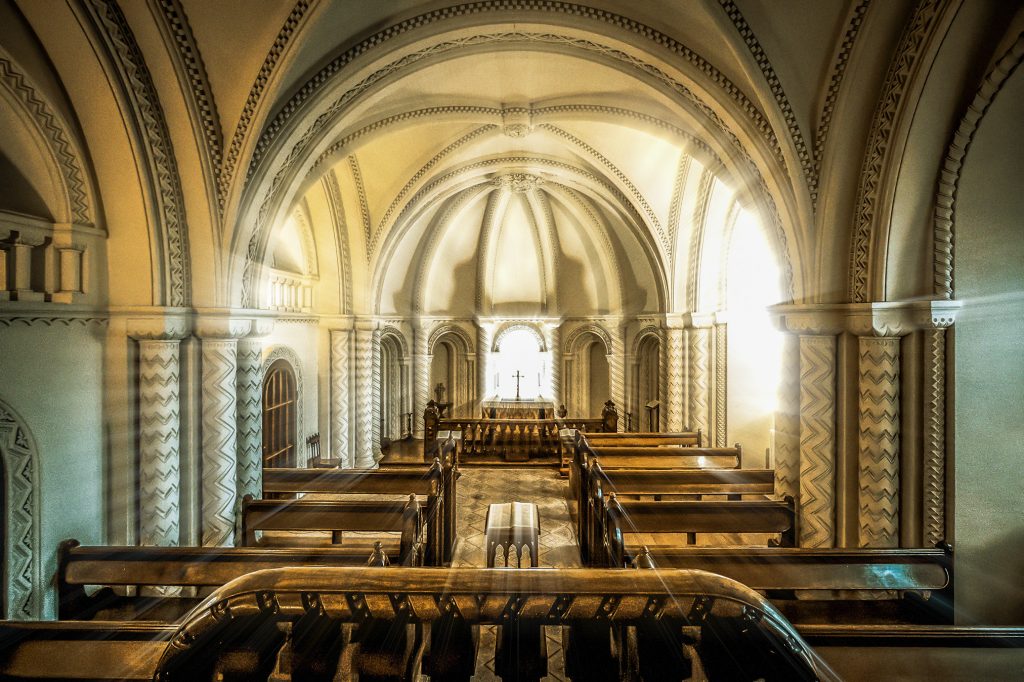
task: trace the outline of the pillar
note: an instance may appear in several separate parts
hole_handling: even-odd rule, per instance
[[[414,332],[414,342],[413,365],[414,376],[413,397],[414,438],[423,438],[423,414],[430,396],[430,374],[432,358],[428,349],[429,334],[430,330],[426,325],[417,326]]]
[[[666,418],[666,429],[670,432],[678,432],[684,429],[684,403],[685,389],[684,362],[685,358],[684,329],[670,320],[669,326],[665,331],[665,359],[666,391],[664,395],[665,404],[663,408]]]
[[[349,372],[351,333],[350,329],[331,329],[330,334],[330,360],[331,366],[330,387],[331,423],[330,427],[331,441],[331,457],[339,459],[341,468],[352,468],[354,461],[350,440],[350,412],[351,398],[349,392]]]
[[[139,484],[139,534],[138,541],[139,545],[178,546],[180,536],[180,466],[179,339],[139,338]]]
[[[946,385],[946,328],[939,327],[924,330],[924,407],[923,490],[923,538],[926,546],[932,546],[947,539],[945,516],[945,497],[946,491],[945,468],[946,456],[945,425],[946,405],[945,397]]]
[[[694,430],[701,429],[707,440],[713,436],[709,431],[710,423],[711,373],[710,341],[711,337],[709,326],[694,318],[694,325],[687,330],[688,348],[687,360],[689,381],[688,387],[690,428]]]
[[[859,452],[858,475],[859,501],[858,524],[860,547],[899,548],[900,453],[900,337],[872,337],[860,336],[859,341]]]
[[[478,365],[477,369],[478,393],[479,400],[481,403],[490,397],[488,394],[488,377],[491,370],[491,347],[493,340],[493,330],[489,324],[478,321],[477,326],[477,349]]]
[[[386,389],[382,385],[383,361],[379,330],[373,330],[371,337],[371,370],[370,374],[371,396],[371,423],[372,445],[371,456],[373,460],[373,467],[382,458],[382,420],[386,412],[383,408],[382,396],[386,394]]]
[[[799,498],[800,454],[800,349],[799,337],[795,334],[783,333],[780,375],[774,431],[773,445],[774,449],[775,493],[779,498],[790,496],[795,500]]]
[[[799,339],[799,419],[800,439],[798,543],[800,547],[822,548],[834,547],[836,543],[836,337],[831,334],[802,334]]]
[[[355,339],[355,440],[354,463],[355,468],[373,468],[376,463],[373,448],[373,408],[372,404],[373,394],[372,376],[373,360],[373,339],[374,335],[373,322],[361,321],[356,324],[354,335]]]
[[[556,411],[563,401],[562,382],[562,360],[560,330],[560,324],[556,323],[550,327],[549,336],[551,397]]]
[[[237,350],[237,372],[236,379],[237,403],[237,501],[249,493],[258,499],[262,497],[262,340],[251,337],[239,340]]]
[[[612,398],[615,402],[620,414],[625,412],[626,401],[625,380],[625,344],[623,338],[623,329],[619,327],[614,329],[615,338],[613,339],[612,348],[607,356],[610,376],[610,386]],[[619,418],[617,431],[623,431],[625,419]]]

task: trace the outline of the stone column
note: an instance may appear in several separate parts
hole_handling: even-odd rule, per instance
[[[711,364],[714,372],[713,391],[713,416],[714,426],[711,441],[716,447],[728,447],[727,436],[727,393],[728,389],[727,378],[728,355],[727,350],[727,324],[720,312],[713,327],[713,355]]]
[[[237,498],[239,502],[247,493],[258,499],[262,497],[262,340],[251,337],[238,341],[237,372],[237,486]]]
[[[610,378],[610,386],[612,398],[615,402],[620,414],[617,430],[623,432],[625,419],[623,415],[626,406],[625,379],[625,345],[623,337],[624,331],[623,327],[617,327],[612,329],[614,335],[611,352],[607,356]]]
[[[690,326],[687,330],[688,350],[687,362],[689,383],[688,388],[689,415],[690,421],[689,428],[693,430],[701,429],[706,442],[711,442],[713,435],[709,430],[710,426],[711,375],[712,371],[710,349],[711,333],[710,329],[711,321],[710,315],[690,315]]]
[[[129,331],[138,340],[139,358],[139,439],[138,478],[139,530],[138,545],[178,546],[180,538],[180,423],[179,382],[180,376],[179,355],[180,339],[161,334],[149,334]]]
[[[562,363],[560,323],[554,323],[549,332],[550,368],[551,397],[556,411],[563,401],[562,380],[561,368]]]
[[[800,451],[800,343],[797,334],[783,333],[780,376],[774,432],[775,480],[775,493],[780,498],[790,496],[799,500]]]
[[[235,510],[238,491],[238,386],[238,339],[247,336],[251,329],[251,321],[227,318],[213,318],[197,321],[197,336],[201,338],[202,386],[201,392],[202,412],[202,502],[201,517],[203,546],[233,546],[235,538]]]
[[[665,331],[665,360],[666,392],[664,396],[665,404],[663,408],[666,418],[666,429],[671,432],[678,432],[683,430],[684,424],[684,407],[685,385],[684,367],[685,357],[684,330],[680,322],[675,319],[667,320],[668,327]]]
[[[351,335],[351,329],[332,329],[330,333],[331,375],[330,391],[331,407],[331,456],[340,460],[340,467],[351,468],[354,461],[350,438],[350,421],[351,397],[349,391],[349,370]]]
[[[860,547],[899,548],[900,445],[900,338],[860,336],[859,341],[859,454],[858,473],[859,507],[858,517],[859,543]]]
[[[374,330],[371,336],[371,371],[370,375],[371,393],[371,422],[372,444],[371,456],[375,466],[382,456],[382,422],[385,412],[382,407],[382,396],[385,389],[382,385],[382,355],[379,330]]]
[[[490,324],[477,320],[477,367],[478,399],[481,403],[488,398],[488,377],[491,370],[491,347],[493,340],[493,330]]]
[[[432,358],[428,351],[428,345],[430,329],[427,325],[422,324],[414,329],[414,337],[413,369],[414,373],[413,392],[413,409],[414,437],[422,439],[424,429],[423,414],[430,397],[430,375]]]
[[[361,321],[356,323],[355,332],[355,439],[354,462],[355,468],[372,468],[376,464],[373,448],[373,408],[372,404],[373,392],[372,377],[374,324],[370,321]]]
[[[946,445],[945,438],[946,394],[946,326],[952,322],[952,318],[935,328],[924,330],[924,406],[923,491],[923,537],[925,546],[934,546],[939,542],[947,539],[945,512],[946,479],[945,475]]]
[[[804,334],[799,338],[800,366],[799,401],[800,407],[799,426],[800,430],[799,505],[799,546],[815,548],[834,547],[836,542],[836,336]]]

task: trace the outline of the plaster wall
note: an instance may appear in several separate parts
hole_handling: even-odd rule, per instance
[[[1024,334],[1024,231],[1020,228],[1024,209],[1024,173],[1020,161],[1024,156],[1024,74],[1019,69],[1008,81],[981,122],[965,160],[955,216],[956,234],[955,288],[964,308],[955,325],[955,489],[954,534],[957,619],[963,622],[1024,623],[1024,597],[1020,589],[1024,566],[1024,515],[1021,511],[1021,466],[1024,461],[1020,445],[1024,437],[1024,355],[1021,351]]]
[[[56,612],[55,597],[49,587],[56,570],[56,548],[61,539],[74,538],[85,544],[102,544],[105,539],[103,516],[103,475],[102,346],[103,328],[93,324],[86,326],[73,322],[69,327],[62,324],[0,327],[0,397],[21,416],[34,437],[38,450],[38,521],[43,589],[42,616],[53,618]]]

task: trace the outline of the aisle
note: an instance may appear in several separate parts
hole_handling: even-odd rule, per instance
[[[541,567],[577,568],[581,566],[578,549],[570,521],[568,501],[568,481],[557,478],[557,472],[551,469],[523,468],[467,468],[462,468],[458,486],[457,540],[452,566],[484,566],[484,525],[488,504],[516,501],[532,501],[538,505],[541,527],[539,561]],[[482,682],[495,682],[499,679],[494,673],[495,626],[481,627],[476,673],[473,679]],[[559,627],[546,627],[549,673],[545,680],[561,682],[565,680],[560,631]]]

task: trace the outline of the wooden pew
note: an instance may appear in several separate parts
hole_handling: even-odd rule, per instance
[[[603,457],[588,460],[588,471],[585,479],[589,487],[588,492],[577,501],[577,531],[583,562],[588,563],[594,551],[592,544],[595,539],[602,537],[604,524],[603,513],[607,495],[614,491],[621,499],[626,496],[676,497],[680,496],[725,495],[731,499],[738,499],[743,495],[771,496],[774,489],[774,474],[773,470],[708,469],[605,469]]]
[[[604,469],[696,469],[700,468],[727,469],[738,469],[742,467],[742,449],[738,444],[731,448],[665,447],[592,447],[586,438],[579,438],[575,446],[570,485],[575,500],[579,501],[589,488],[587,477],[589,459],[600,458]]]
[[[263,489],[265,494],[294,493],[352,494],[406,496],[413,493],[424,498],[427,533],[425,562],[430,566],[450,562],[455,542],[455,522],[457,511],[457,475],[454,449],[444,444],[439,452],[444,458],[444,464],[436,457],[429,468],[386,468],[372,470],[354,469],[269,469],[264,472]],[[441,556],[435,557],[431,554],[436,546],[441,548]]]
[[[840,548],[818,549],[776,547],[764,548],[738,547],[660,547],[649,550],[644,546],[632,562],[636,566],[663,570],[686,569],[707,571],[731,578],[763,593],[794,623],[905,623],[952,624],[952,556],[948,547],[887,549]]]
[[[754,533],[781,534],[780,545],[792,547],[795,543],[794,506],[792,498],[781,501],[767,499],[734,501],[673,501],[651,502],[619,501],[612,492],[604,508],[605,530],[601,538],[594,538],[591,544],[591,561],[615,567],[628,567],[641,547],[626,545],[625,535],[631,533]]]
[[[201,600],[202,596],[130,596],[116,593],[114,588],[169,587],[190,589],[200,594],[253,571],[294,566],[357,566],[378,565],[401,561],[397,553],[388,556],[381,545],[368,553],[364,549],[339,546],[327,548],[249,548],[223,547],[82,546],[74,539],[62,542],[58,549],[57,591],[58,595],[58,619],[63,620],[110,618],[120,620],[174,620],[185,614]],[[86,586],[103,586],[91,595],[86,593]]]
[[[589,432],[585,434],[586,441],[595,447],[608,446],[612,447],[661,446],[679,446],[702,447],[702,432],[699,428],[697,431],[669,432],[627,432],[607,433],[599,432],[595,433]]]
[[[407,502],[361,501],[253,500],[249,495],[243,500],[242,515],[242,534],[243,546],[257,546],[256,531],[328,531],[337,539],[337,533],[347,531],[400,533],[399,550],[399,563],[406,566],[419,563],[424,533],[424,519],[415,495],[411,494]],[[430,556],[440,557],[440,548],[435,547]]]

